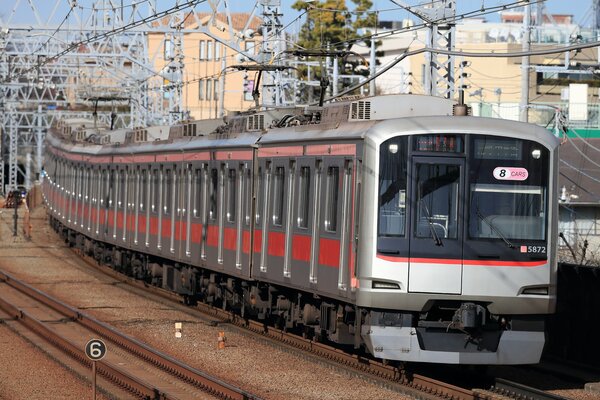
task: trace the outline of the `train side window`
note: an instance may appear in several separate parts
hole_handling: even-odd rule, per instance
[[[210,175],[210,180],[209,211],[209,219],[214,221],[217,217],[217,201],[218,179],[218,171],[216,168],[212,168]]]
[[[276,167],[275,172],[273,192],[273,211],[272,220],[274,226],[282,226],[283,216],[283,207],[285,198],[285,190],[284,192],[285,184],[285,167]]]
[[[325,230],[329,232],[336,232],[337,228],[337,215],[338,209],[339,187],[339,167],[329,167],[327,171],[327,184],[325,218],[324,224],[325,226]]]
[[[235,169],[229,169],[228,173],[227,188],[227,209],[226,214],[227,222],[235,222],[236,214],[236,179],[237,175]]]
[[[148,186],[147,171],[144,169],[141,170],[140,194],[139,201],[140,199],[140,204],[139,208],[142,212],[146,210],[146,201],[148,190]]]
[[[307,229],[309,220],[309,210],[310,188],[310,167],[301,167],[300,171],[299,184],[299,198],[298,202],[297,223],[298,228]]]

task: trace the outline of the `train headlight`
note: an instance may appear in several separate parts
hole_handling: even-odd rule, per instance
[[[388,147],[389,152],[393,154],[396,154],[398,151],[398,144],[390,144]]]
[[[389,282],[377,281],[373,281],[372,284],[372,288],[375,289],[400,289],[400,287],[397,283]]]
[[[537,160],[538,159],[541,157],[541,150],[537,149],[534,149],[531,154],[533,158]]]

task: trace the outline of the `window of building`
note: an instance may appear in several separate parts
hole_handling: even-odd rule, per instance
[[[200,79],[198,83],[199,84],[198,89],[198,99],[200,100],[204,100],[205,96],[205,80]]]
[[[212,41],[208,41],[207,44],[207,60],[212,60],[214,55],[214,42]]]
[[[213,81],[211,79],[207,79],[206,82],[205,100],[209,100],[210,102],[213,89],[212,86]]]
[[[213,82],[213,99],[215,100],[219,100],[219,81],[218,79],[214,79]]]
[[[215,45],[215,60],[219,60],[221,56],[221,52],[222,46],[220,42],[216,42]]]
[[[206,60],[206,41],[202,40],[199,43],[199,60]]]

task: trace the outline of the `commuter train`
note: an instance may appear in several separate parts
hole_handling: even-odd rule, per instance
[[[391,95],[366,98],[350,98],[320,107],[294,107],[238,113],[222,120],[190,121],[171,126],[111,130],[86,120],[62,120],[47,134],[44,193],[53,226],[72,245],[134,277],[179,293],[186,302],[204,301],[320,340],[367,352],[382,360],[459,364],[523,364],[539,362],[543,348],[545,316],[554,312],[556,298],[557,174],[559,140],[546,130],[531,124],[453,114],[453,109],[465,110],[447,99],[415,95]]]

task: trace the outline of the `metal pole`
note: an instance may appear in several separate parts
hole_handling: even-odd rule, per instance
[[[339,71],[338,57],[334,57],[333,60],[333,81],[332,90],[333,96],[337,96],[338,92]]]
[[[41,181],[41,174],[43,163],[43,128],[42,130],[43,125],[42,104],[38,105],[37,114],[36,142],[36,165],[38,177]]]
[[[226,74],[222,73],[219,80],[219,91],[220,95],[219,100],[219,106],[218,117],[220,118],[224,117],[224,108],[225,86],[225,80]],[[225,71],[227,64],[227,60],[225,56],[226,46],[221,46],[223,54],[221,54],[222,60],[221,71]]]
[[[93,400],[96,400],[96,361],[93,361],[92,366],[93,384]]]
[[[370,44],[370,74],[371,76],[375,76],[376,72],[376,67],[375,46],[375,40],[371,39]],[[369,95],[374,97],[376,90],[375,79],[374,79],[370,81]]]
[[[528,122],[529,83],[529,56],[523,56],[522,58],[521,73],[522,71],[521,86],[520,115],[520,121],[524,122]],[[526,5],[523,20],[523,28],[522,49],[525,53],[530,51],[530,28],[531,10],[530,5]]]
[[[18,208],[19,202],[21,195],[19,191],[17,190],[13,190],[12,195],[13,195],[14,211],[14,219],[13,236],[17,237],[17,232],[18,212]]]

